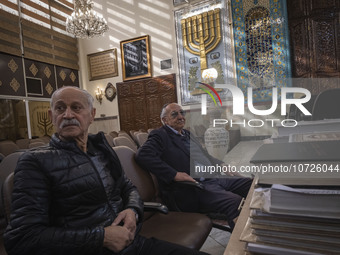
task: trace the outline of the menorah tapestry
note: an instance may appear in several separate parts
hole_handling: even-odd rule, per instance
[[[52,122],[48,114],[48,110],[50,107],[50,103],[48,102],[32,101],[29,102],[30,116],[31,132],[32,136],[41,137],[46,136],[50,136],[54,133],[54,129],[52,123]]]
[[[228,24],[229,16],[229,12],[224,0],[215,0],[213,1],[206,1],[192,5],[188,8],[186,7],[175,11],[179,63],[181,91],[181,101],[182,105],[200,102],[202,91],[197,88],[198,82],[202,82],[202,71],[211,68],[215,68],[218,76],[215,83],[220,84],[224,84],[227,78],[234,77],[233,69],[232,56],[231,30]],[[222,98],[227,94],[224,90],[219,93]]]

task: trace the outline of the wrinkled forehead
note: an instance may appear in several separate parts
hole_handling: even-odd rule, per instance
[[[52,99],[52,104],[54,107],[56,103],[63,103],[67,104],[78,103],[85,105],[83,106],[88,106],[88,101],[86,95],[80,91],[76,89],[70,88],[66,88],[68,89],[65,89],[58,91],[57,92]]]
[[[173,111],[179,112],[177,111],[183,110],[182,107],[176,104],[172,104],[167,107],[168,113],[175,112]]]

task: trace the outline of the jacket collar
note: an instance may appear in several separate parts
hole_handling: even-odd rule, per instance
[[[79,149],[75,140],[68,141],[64,141],[60,139],[58,133],[54,133],[56,134],[53,134],[50,141],[50,145],[57,148],[62,149],[62,148],[74,151],[78,149]],[[108,146],[111,147],[107,144],[105,144],[106,140],[104,134],[101,132],[97,133],[99,134],[92,135],[88,135],[88,142],[92,141],[92,143],[96,144],[103,143]]]
[[[190,151],[186,148],[188,147],[184,146],[182,141],[181,140],[181,135],[179,134],[177,134],[173,131],[167,126],[163,126],[164,130],[165,129],[169,136],[172,142],[182,151],[187,155],[190,156]],[[190,132],[188,130],[184,130],[185,134],[190,136]]]

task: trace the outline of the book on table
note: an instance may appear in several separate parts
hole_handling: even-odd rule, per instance
[[[314,141],[315,136],[305,136],[301,139],[309,140],[302,142],[287,142],[264,144],[259,148],[250,161],[258,172],[255,181],[256,187],[251,197],[249,216],[239,240],[246,242],[246,250],[255,254],[313,255],[318,254],[340,254],[340,139],[323,139]],[[297,139],[302,137],[291,135]],[[336,125],[340,123],[336,121]]]
[[[320,253],[310,252],[306,251],[302,251],[294,249],[281,247],[277,247],[269,245],[264,244],[252,243],[248,243],[246,249],[253,254],[262,254],[260,255],[266,254],[285,255],[323,255]]]
[[[326,132],[314,132],[295,134],[290,134],[289,137],[288,142],[302,142],[321,141],[329,141],[340,140],[340,131],[328,131]]]
[[[275,184],[268,188],[258,188],[254,190],[254,192],[251,203],[251,208],[256,208],[269,213],[276,213],[280,214],[317,217],[340,219],[340,188],[336,189],[327,189],[319,187],[301,188],[294,188],[283,185]],[[260,199],[260,203],[256,201]]]
[[[324,119],[326,120],[305,121],[300,121],[296,123],[294,122],[291,123],[286,126],[279,125],[277,126],[278,134],[279,137],[288,136],[291,134],[300,134],[305,133],[316,132],[339,131],[340,129],[340,119]]]
[[[290,254],[294,255],[307,254],[340,254],[340,186],[320,186],[313,186],[300,182],[298,186],[270,185],[271,186],[258,184],[254,191],[250,205],[249,217],[241,235],[240,240],[246,242],[247,251],[256,254]]]
[[[272,184],[276,183],[290,185],[308,184],[309,185],[340,185],[340,140],[336,140],[334,141],[318,141],[287,143],[283,143],[263,144],[256,152],[250,161],[259,173],[258,184]]]

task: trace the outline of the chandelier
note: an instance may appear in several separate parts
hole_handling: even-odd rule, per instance
[[[106,20],[103,18],[98,16],[96,12],[92,8],[93,3],[92,0],[75,0],[74,8],[74,12],[67,18],[66,23],[66,31],[70,33],[75,35],[75,37],[80,38],[91,38],[95,36],[100,36],[108,30],[108,26]]]

